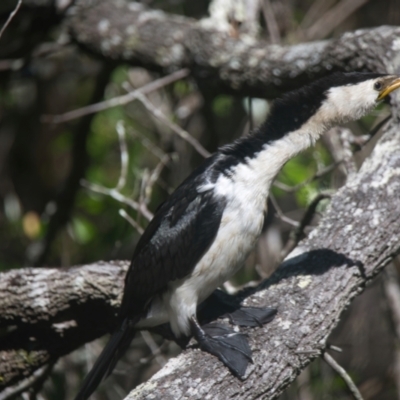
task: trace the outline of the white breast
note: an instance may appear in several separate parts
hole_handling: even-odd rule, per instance
[[[266,208],[266,195],[264,191],[257,192],[247,184],[241,185],[237,180],[221,176],[215,184],[214,189],[218,188],[217,195],[223,197],[227,202],[216,238],[207,252],[198,263],[189,277],[179,282],[174,282],[170,285],[169,304],[169,319],[174,334],[189,333],[189,318],[195,314],[197,305],[204,300],[218,287],[230,278],[242,265],[255,244],[262,230]]]
[[[197,189],[201,191],[212,190],[215,196],[226,202],[219,230],[213,243],[188,277],[178,281],[171,282],[168,290],[162,297],[153,301],[151,309],[146,319],[140,323],[139,327],[154,325],[169,321],[175,335],[190,334],[190,319],[196,312],[197,305],[211,294],[215,289],[226,281],[240,268],[257,241],[262,229],[270,185],[283,163],[297,152],[300,139],[300,145],[310,140],[308,134],[305,139],[289,136],[287,140],[277,142],[265,147],[257,156],[233,167],[228,176],[221,174],[215,183],[208,183]]]
[[[169,289],[162,297],[153,301],[151,309],[146,320],[141,321],[137,326],[143,328],[160,324],[169,321],[174,334],[178,337],[182,334],[189,335],[190,331],[189,319],[196,313],[197,305],[204,300],[217,288],[230,278],[242,265],[255,244],[262,230],[266,208],[266,197],[264,192],[255,196],[255,192],[243,187],[225,176],[221,176],[214,186],[225,192],[217,195],[223,196],[227,202],[221,221],[220,227],[213,243],[195,267],[191,274],[187,277],[170,283]]]

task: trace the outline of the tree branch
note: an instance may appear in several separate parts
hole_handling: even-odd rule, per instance
[[[361,394],[351,378],[344,368],[339,365],[334,359],[332,356],[331,356],[326,352],[324,352],[323,357],[327,364],[339,374],[345,382],[348,388],[353,396],[355,400],[363,400],[363,398]]]
[[[79,347],[113,330],[115,325],[117,311],[121,300],[124,277],[129,262],[113,262],[105,263],[99,262],[89,265],[66,269],[26,268],[10,271],[0,274],[0,328],[5,328],[7,333],[0,336],[0,391],[32,374],[36,370]]]
[[[22,4],[22,0],[18,0],[17,4],[14,10],[13,10],[9,16],[9,17],[3,26],[0,31],[0,40],[4,32],[15,16],[20,8]]]
[[[347,33],[337,39],[306,43],[290,46],[269,45],[265,42],[245,36],[237,38],[205,20],[196,21],[190,18],[168,14],[161,11],[148,10],[136,3],[127,3],[122,0],[78,0],[67,21],[71,35],[78,44],[96,55],[126,62],[159,71],[169,71],[187,67],[197,79],[218,87],[219,90],[240,92],[241,95],[272,98],[283,92],[337,70],[353,71],[358,70],[386,71],[386,67],[393,56],[395,49],[392,45],[400,36],[400,28],[389,26]]]

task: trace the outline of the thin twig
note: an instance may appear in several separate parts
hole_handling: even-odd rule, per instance
[[[110,189],[100,185],[89,182],[85,180],[81,181],[81,185],[94,192],[106,195],[130,207],[139,212],[149,221],[153,218],[153,214],[147,208],[153,187],[159,176],[163,168],[167,163],[169,159],[169,155],[165,154],[149,177],[142,180],[142,185],[141,194],[138,202],[122,194],[120,190],[124,187],[126,182],[127,168],[129,160],[125,138],[125,129],[120,121],[117,125],[117,130],[119,134],[121,149],[121,171],[118,183],[115,188]],[[139,223],[134,220],[127,214],[125,210],[120,209],[119,214],[126,220],[141,234],[145,231],[144,230]]]
[[[114,199],[122,203],[127,205],[136,211],[140,212],[146,219],[150,221],[153,217],[153,214],[149,211],[144,203],[140,204],[137,202],[125,196],[118,191],[113,188],[111,189],[106,188],[100,185],[95,184],[82,179],[81,181],[81,185],[86,188],[96,193],[103,194],[109,196]]]
[[[54,361],[38,369],[25,379],[21,381],[14,386],[8,387],[3,390],[0,394],[0,400],[6,400],[15,398],[18,395],[26,391],[39,382],[50,373],[54,365]]]
[[[306,13],[300,24],[300,28],[303,29],[307,28],[329,9],[332,5],[334,5],[336,0],[315,0],[311,5],[310,7]]]
[[[120,216],[124,218],[133,228],[137,230],[137,232],[141,235],[143,234],[144,230],[140,225],[140,224],[135,221],[132,217],[130,217],[124,209],[120,209],[119,212]]]
[[[300,183],[294,186],[290,186],[277,181],[274,182],[273,185],[282,190],[289,193],[295,192],[315,180],[320,178],[334,170],[334,169],[345,160],[342,159],[336,162],[335,162],[315,173],[314,175]]]
[[[0,31],[0,40],[4,32],[11,22],[19,10],[22,4],[22,0],[19,0],[14,10],[12,11],[7,20]]]
[[[327,348],[329,348],[331,350],[335,351],[339,353],[342,353],[343,352],[342,348],[339,347],[334,345],[328,344],[327,343]]]
[[[278,25],[275,16],[274,11],[270,2],[270,0],[262,0],[261,4],[262,6],[263,15],[265,20],[269,35],[271,43],[276,44],[280,43],[281,39]]]
[[[129,157],[126,141],[126,133],[122,121],[118,121],[116,128],[119,137],[121,156],[121,170],[117,185],[111,189],[105,187],[97,184],[91,183],[85,180],[80,181],[83,186],[92,191],[109,196],[120,202],[129,206],[144,215],[146,219],[150,221],[153,217],[153,214],[148,210],[147,205],[150,201],[146,196],[151,197],[152,187],[156,181],[161,171],[162,167],[166,164],[168,155],[164,155],[160,163],[156,166],[155,170],[148,180],[144,179],[142,181],[143,191],[144,195],[141,194],[138,202],[122,194],[120,191],[125,186],[128,169]],[[126,220],[141,234],[144,232],[143,228],[127,214],[125,210],[121,209],[118,213]]]
[[[167,363],[166,359],[162,355],[159,347],[154,340],[151,334],[147,331],[140,331],[142,337],[145,342],[151,351],[152,354],[155,358],[158,364],[162,367]]]
[[[53,370],[53,368],[56,362],[56,360],[54,360],[49,362],[46,369],[35,381],[32,386],[29,390],[29,400],[39,400],[43,399],[44,400],[40,393],[42,390],[43,386]]]
[[[129,131],[133,136],[139,140],[141,144],[155,156],[159,159],[162,160],[165,154],[165,153],[161,148],[157,146],[149,139],[141,133],[137,131],[130,129]]]
[[[299,225],[300,224],[296,221],[286,216],[281,209],[278,204],[274,196],[270,193],[269,197],[275,209],[278,218],[287,223],[293,226],[298,227]]]
[[[63,114],[55,115],[42,115],[41,121],[47,123],[60,123],[69,121],[90,114],[105,110],[114,107],[124,105],[137,99],[138,95],[142,95],[150,93],[178,80],[182,79],[188,76],[191,70],[184,68],[147,84],[138,89],[124,95],[116,97],[86,106]]]
[[[359,144],[360,148],[355,151],[356,152],[360,151],[365,145],[369,143],[369,142],[384,125],[392,118],[392,114],[390,114],[386,117],[375,126],[372,128],[368,135],[369,135],[369,138],[368,139],[363,141],[362,144]]]
[[[324,38],[330,33],[341,23],[363,5],[370,0],[342,0],[331,8],[318,19],[310,28],[305,31],[306,37],[311,40],[315,40]]]
[[[138,200],[139,204],[145,204],[145,191],[150,174],[148,169],[146,167],[142,172],[142,176],[140,184],[139,198]]]
[[[118,121],[116,125],[116,129],[118,134],[120,146],[121,170],[117,185],[116,185],[115,189],[119,191],[125,186],[128,171],[129,157],[126,141],[126,135],[125,128],[122,121]]]
[[[333,369],[340,375],[347,385],[354,398],[357,400],[363,400],[363,398],[361,394],[353,381],[344,368],[339,365],[327,352],[324,352],[323,357],[323,358],[327,363]]]
[[[164,156],[157,165],[156,167],[150,175],[147,181],[146,187],[144,189],[144,201],[146,205],[150,202],[150,198],[153,190],[153,187],[155,183],[158,179],[162,171],[162,170],[167,164],[170,159],[170,155],[166,154]]]
[[[177,134],[184,140],[193,146],[193,147],[198,153],[204,157],[209,157],[211,154],[194,138],[186,131],[176,124],[169,119],[145,97],[142,93],[137,93],[136,97],[146,108],[146,109],[162,122],[166,124],[169,128]]]

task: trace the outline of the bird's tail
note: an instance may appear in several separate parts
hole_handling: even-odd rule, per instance
[[[108,342],[89,373],[84,380],[81,388],[74,400],[86,400],[95,390],[102,380],[108,376],[113,370],[118,361],[130,344],[134,336],[136,320],[131,320],[125,319],[118,330],[114,333],[113,333]]]

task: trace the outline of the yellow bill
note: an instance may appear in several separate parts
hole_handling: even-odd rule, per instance
[[[397,89],[400,88],[400,78],[398,77],[396,77],[386,83],[383,88],[380,92],[378,96],[378,100],[382,100],[383,99],[392,92]]]

